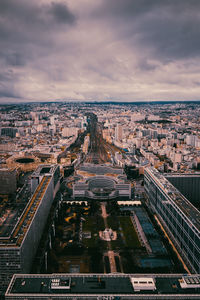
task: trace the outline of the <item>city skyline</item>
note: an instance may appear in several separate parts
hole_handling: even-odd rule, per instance
[[[184,1],[186,0],[167,1],[149,0],[117,0],[77,1],[63,0],[51,2],[47,0],[36,2],[28,2],[24,0],[2,0],[0,15],[0,41],[1,45],[0,56],[0,104],[10,103],[50,101],[122,101],[126,102],[143,101],[182,101],[199,100],[200,87],[198,79],[200,73],[199,62],[199,49],[200,21],[198,13],[200,6],[199,0]]]
[[[74,283],[74,273],[82,281],[82,287],[79,291],[83,300],[86,293],[99,295],[106,293],[118,296],[124,291],[131,297],[149,289],[153,300],[155,295],[161,297],[170,291],[171,296],[181,295],[181,299],[187,298],[188,294],[198,298],[200,290],[200,266],[198,258],[200,254],[200,213],[199,209],[200,179],[200,102],[130,103],[85,103],[42,102],[25,104],[0,105],[0,281],[0,299],[15,299],[19,299],[21,293],[28,300],[35,291],[38,298],[49,298],[49,292],[54,299],[54,290],[67,293],[70,299],[77,293]],[[112,286],[118,286],[117,276],[127,276],[126,285],[117,291],[109,286],[109,281],[112,276]],[[159,289],[164,275],[165,281]]]

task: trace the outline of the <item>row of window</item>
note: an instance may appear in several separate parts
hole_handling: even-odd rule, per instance
[[[154,208],[154,209],[161,217],[164,221],[168,227],[172,235],[178,243],[185,253],[189,261],[190,261],[197,272],[200,272],[200,268],[198,260],[200,256],[200,239],[198,235],[194,231],[190,224],[187,223],[180,214],[178,209],[173,206],[172,203],[170,204],[163,201],[165,197],[157,187],[152,183],[148,185],[148,193],[151,204]]]

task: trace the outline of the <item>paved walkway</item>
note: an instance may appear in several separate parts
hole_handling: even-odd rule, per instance
[[[110,265],[110,269],[111,273],[117,272],[117,270],[114,255],[115,257],[115,254],[113,250],[112,251],[112,246],[110,241],[107,241],[108,249],[109,249],[107,253],[109,259]],[[105,203],[101,203],[102,216],[104,220],[104,221],[105,228],[109,228],[108,227],[107,219],[108,215],[106,211],[106,207]]]
[[[106,207],[105,203],[101,203],[102,217],[105,219],[107,219],[108,215],[109,216],[106,211]]]
[[[116,272],[117,272],[115,260],[114,256],[115,256],[113,251],[109,250],[107,254],[108,254],[110,265],[110,269],[111,273]]]

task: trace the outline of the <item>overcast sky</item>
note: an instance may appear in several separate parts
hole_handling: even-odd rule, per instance
[[[200,100],[200,0],[60,0],[56,1],[42,0],[0,0],[0,102],[39,101],[70,100],[114,100],[119,101],[166,100]]]

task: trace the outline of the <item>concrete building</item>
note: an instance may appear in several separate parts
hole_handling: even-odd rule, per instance
[[[45,165],[38,168],[32,178],[32,195],[22,211],[11,209],[5,212],[3,216],[1,215],[0,247],[0,291],[4,290],[7,286],[11,278],[14,273],[29,273],[31,269],[33,260],[43,231],[48,214],[56,192],[58,189],[60,184],[59,175],[59,167],[56,165]]]
[[[145,115],[140,113],[133,113],[131,116],[131,121],[133,122],[140,121],[145,119]]]
[[[115,140],[118,141],[122,141],[123,137],[123,127],[120,125],[118,123],[115,129]]]
[[[181,174],[173,173],[175,174],[171,173],[170,174],[166,174],[165,177],[190,201],[194,206],[199,207],[200,207],[199,199],[200,197],[200,173],[185,173]]]
[[[57,183],[60,177],[60,170],[59,166],[55,165],[41,165],[32,173],[31,178],[31,190],[32,194],[33,194],[38,186],[41,182],[44,176],[49,176],[53,177],[54,191],[55,194],[58,190],[58,187],[60,186],[56,186]]]
[[[123,199],[130,199],[131,197],[131,185],[129,184],[123,183],[119,183],[118,181],[108,177],[104,176],[95,176],[95,177],[87,179],[86,181],[82,183],[82,182],[74,184],[73,189],[73,197],[74,199],[81,198],[86,198],[100,200],[106,200],[118,198]]]
[[[77,137],[78,135],[79,128],[75,127],[66,127],[62,129],[62,136],[64,137],[68,137],[73,136]]]
[[[145,168],[145,175],[144,184],[149,206],[154,214],[155,214],[170,238],[189,269],[194,273],[200,273],[200,212],[191,202],[196,202],[199,198],[199,189],[200,175],[192,175],[177,174],[174,176],[167,174],[166,177],[153,168]],[[190,196],[191,203],[181,192],[181,189],[186,196]]]
[[[55,116],[54,115],[50,117],[50,123],[51,125],[55,125]]]
[[[15,137],[17,132],[18,132],[18,129],[14,127],[3,127],[1,129],[0,128],[1,136],[8,136],[12,138],[13,138]]]
[[[16,192],[17,184],[16,178],[17,174],[17,173],[15,168],[11,169],[3,168],[4,169],[0,169],[0,195],[7,195],[12,194]]]
[[[194,135],[187,135],[185,140],[187,145],[195,146],[195,144],[196,136]]]
[[[181,300],[192,299],[200,299],[200,275],[195,275],[169,274],[87,274],[48,274],[32,274],[28,275],[14,275],[5,294],[5,300],[34,299],[69,299],[77,300],[81,299],[100,300],[124,300],[133,299],[137,300],[141,299],[146,300],[165,300],[163,299],[172,300],[177,299]]]
[[[100,200],[106,200],[118,198],[123,199],[127,199],[127,200],[131,198],[131,184],[126,182],[127,178],[123,171],[123,169],[104,165],[99,166],[91,164],[85,164],[80,167],[77,171],[77,175],[79,176],[79,180],[73,185],[73,199],[82,199],[84,198]]]
[[[82,149],[83,153],[87,154],[88,153],[88,149],[90,142],[90,136],[88,135],[86,136],[85,136],[83,145]]]

